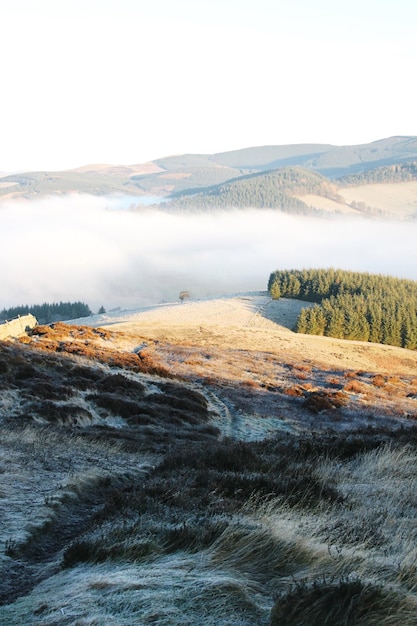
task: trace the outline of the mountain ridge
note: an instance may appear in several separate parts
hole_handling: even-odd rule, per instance
[[[335,202],[331,207],[316,197],[329,199],[328,190],[335,186],[341,187],[383,182],[402,182],[416,180],[417,146],[417,136],[393,136],[366,144],[335,146],[331,144],[296,144],[259,146],[212,154],[186,154],[163,157],[147,163],[131,165],[94,164],[60,172],[41,171],[37,172],[22,172],[2,177],[0,183],[0,197],[11,199],[19,197],[27,198],[68,193],[86,193],[96,195],[127,195],[137,199],[137,204],[141,204],[141,199],[158,198],[175,202],[170,208],[186,208],[194,202],[183,198],[197,195],[196,204],[204,195],[204,201],[200,203],[203,209],[219,207],[218,199],[213,200],[214,196],[222,196],[221,207],[234,207],[275,208],[303,213],[342,212],[355,212],[369,216],[397,216],[398,211],[368,204],[360,197],[337,203],[337,191],[331,195],[330,201]],[[316,175],[324,178],[327,192],[317,194],[313,199],[311,190],[286,189],[284,196],[280,192],[268,202],[260,201],[253,192],[240,194],[246,198],[235,206],[224,190],[237,185],[247,188],[249,177],[255,185],[256,176],[265,176],[264,181],[274,176],[283,178],[285,171],[296,171],[306,178]],[[408,169],[411,173],[408,178],[395,180],[379,180],[381,170],[386,169],[385,176],[394,167]],[[406,217],[414,218],[417,211],[412,198],[406,212]],[[310,196],[305,203],[303,198],[306,194]],[[262,184],[262,180],[258,178],[256,185]],[[367,179],[371,171],[376,173]]]

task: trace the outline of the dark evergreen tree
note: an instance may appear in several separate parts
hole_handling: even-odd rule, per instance
[[[81,302],[62,302],[58,303],[44,303],[40,305],[24,305],[2,310],[0,314],[0,319],[12,319],[19,316],[25,315],[30,313],[35,316],[39,323],[46,324],[57,321],[60,321],[90,316],[92,313],[88,305]]]
[[[281,297],[297,298],[315,303],[314,307],[301,311],[295,330],[302,333],[319,334],[340,338],[389,344],[413,349],[417,349],[417,282],[393,277],[331,269],[277,270],[270,275],[268,284],[271,295],[279,293]]]

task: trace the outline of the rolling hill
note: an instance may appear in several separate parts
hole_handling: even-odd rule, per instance
[[[169,204],[175,208],[194,210],[201,210],[236,207],[245,208],[276,208],[284,211],[296,213],[309,213],[309,207],[297,198],[297,194],[312,193],[332,198],[337,196],[337,188],[321,175],[298,167],[284,167],[284,168],[258,173],[245,175],[196,193],[188,191],[176,193],[174,199]]]
[[[137,197],[139,205],[142,198],[162,197],[170,202],[164,206],[168,209],[204,210],[212,208],[246,207],[275,208],[297,213],[353,213],[370,216],[387,216],[401,218],[414,218],[416,211],[415,182],[417,178],[417,137],[392,137],[367,144],[354,146],[333,146],[325,144],[307,144],[257,147],[209,155],[189,154],[162,158],[149,163],[130,166],[92,165],[62,172],[26,172],[2,177],[0,181],[0,197],[9,198],[69,193],[86,193],[98,195],[124,195]],[[370,185],[376,186],[371,190],[367,189]]]
[[[263,208],[278,209],[289,213],[310,214],[352,214],[369,217],[386,217],[398,219],[414,219],[417,215],[417,162],[411,162],[368,170],[358,175],[345,176],[340,179],[330,179],[316,172],[295,166],[244,175],[221,184],[215,185],[199,191],[194,189],[171,194],[171,199],[164,205],[167,208],[195,211],[232,208]]]

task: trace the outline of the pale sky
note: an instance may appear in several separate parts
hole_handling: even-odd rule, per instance
[[[60,170],[92,163],[136,164],[172,154],[211,153],[261,145],[317,142],[344,145],[365,143],[394,135],[417,135],[415,73],[417,65],[417,3],[413,0],[77,0],[0,0],[0,28],[1,88],[0,109],[0,172],[19,170]]]

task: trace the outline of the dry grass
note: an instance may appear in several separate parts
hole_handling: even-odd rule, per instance
[[[350,380],[349,382],[345,384],[343,388],[345,392],[349,392],[353,393],[358,394],[364,393],[366,391],[366,387],[360,382],[356,380]]]
[[[324,197],[312,194],[297,196],[309,205],[332,213],[337,212],[341,212],[347,214],[356,214],[360,211],[350,206],[353,203],[360,203],[387,217],[391,216],[398,219],[400,215],[404,218],[415,215],[415,208],[417,189],[417,185],[416,180],[402,183],[393,183],[371,184],[345,188],[338,191],[342,199],[337,202]]]
[[[276,602],[271,613],[271,626],[319,626],[326,624],[349,626],[411,626],[415,624],[415,618],[417,607],[416,603],[403,595],[392,590],[385,590],[376,585],[367,584],[355,579],[346,579],[338,582],[316,581],[311,585],[299,584],[290,592],[281,596]]]
[[[417,390],[416,355],[408,351],[298,336],[272,321],[272,309],[256,316],[249,298],[211,309],[215,320],[175,321],[142,317],[120,331],[61,325],[44,328],[23,343],[0,344],[0,422],[3,428],[0,449],[1,580],[0,587],[0,622],[12,626],[39,624],[45,626],[150,623],[162,625],[257,626],[330,624],[400,626],[415,625],[417,594],[416,542],[417,432],[415,421]],[[180,307],[186,318],[211,307]]]

